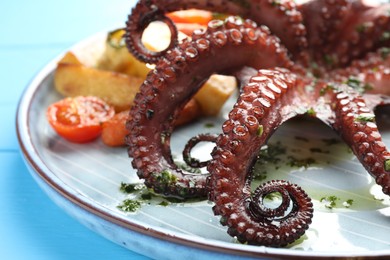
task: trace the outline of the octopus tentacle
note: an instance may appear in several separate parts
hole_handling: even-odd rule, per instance
[[[129,18],[126,24],[126,31],[125,36],[126,44],[129,50],[134,56],[143,61],[147,63],[156,63],[158,59],[164,55],[167,51],[177,45],[178,39],[178,32],[176,27],[172,21],[167,17],[164,14],[155,4],[145,5],[145,1],[139,1],[134,8],[132,13]],[[150,23],[155,21],[161,21],[165,23],[168,27],[170,31],[171,35],[170,43],[165,50],[157,51],[152,51],[145,47],[142,41],[142,37],[143,31],[147,28]]]
[[[352,62],[350,66],[330,72],[327,77],[333,81],[342,83],[348,82],[350,78],[357,80],[356,84],[364,87],[363,94],[379,94],[389,96],[390,94],[390,87],[388,87],[390,84],[390,55],[387,54],[388,49],[384,48],[379,48],[376,52],[367,54],[363,59],[356,60]]]
[[[344,66],[350,63],[354,59],[360,58],[370,51],[383,46],[389,46],[390,42],[390,13],[389,15],[390,4],[384,4],[377,6],[368,6],[363,1],[357,0],[345,2],[338,1],[345,4],[341,8],[338,14],[343,13],[343,19],[329,20],[326,25],[326,30],[331,30],[336,21],[338,27],[336,33],[331,33],[329,38],[325,38],[329,42],[324,42],[322,55],[324,65],[331,67],[335,67]],[[311,22],[312,18],[310,14],[307,14],[305,24]],[[337,6],[329,10],[337,10]],[[314,3],[319,3],[319,0]]]
[[[157,0],[140,0],[132,10],[127,22],[126,42],[129,49],[137,58],[145,62],[155,63],[158,58],[163,56],[167,51],[177,44],[177,33],[176,29],[169,18],[165,17],[163,13],[186,9],[195,8],[236,15],[251,19],[260,24],[268,26],[272,32],[281,39],[292,54],[299,56],[301,51],[307,47],[306,32],[305,28],[302,23],[302,15],[297,9],[296,4],[292,1],[242,0],[244,1],[228,0],[223,0],[217,3],[212,1],[174,0],[167,0],[163,1]],[[150,22],[160,20],[166,22],[171,31],[171,42],[169,47],[163,51],[154,53],[146,49],[141,42],[142,32]]]
[[[309,44],[313,47],[324,46],[328,42],[334,41],[336,36],[339,31],[343,26],[347,17],[348,12],[351,7],[351,2],[347,0],[324,0],[320,1],[308,1],[298,7],[302,14],[304,18],[303,24],[305,24],[307,31],[307,36]]]
[[[173,130],[173,122],[180,110],[204,83],[212,73],[231,73],[246,65],[256,68],[268,68],[278,66],[293,69],[297,68],[288,57],[286,50],[280,46],[277,38],[270,35],[267,30],[261,27],[253,27],[253,23],[247,21],[232,28],[232,23],[227,26],[223,23],[209,27],[201,36],[194,37],[191,41],[187,40],[172,50],[156,64],[156,69],[149,73],[136,97],[130,113],[132,120],[127,121],[127,127],[130,133],[127,138],[126,142],[129,146],[129,154],[133,159],[132,166],[138,170],[139,177],[145,179],[145,184],[157,192],[172,196],[189,197],[206,196],[205,180],[206,176],[202,174],[194,174],[178,169],[173,162],[170,149],[170,137]],[[241,52],[239,56],[235,56],[237,52]]]
[[[390,153],[383,142],[375,121],[375,117],[374,112],[367,106],[363,97],[353,90],[346,90],[342,91],[334,91],[330,102],[334,107],[334,121],[331,125],[341,136],[344,140],[351,148],[354,153],[366,169],[375,179],[377,183],[381,186],[384,193],[390,196],[390,169],[388,165],[390,162]]]
[[[241,95],[223,126],[223,134],[217,139],[217,145],[212,154],[213,159],[207,168],[213,173],[209,178],[210,191],[209,199],[215,202],[214,213],[222,216],[222,224],[229,226],[228,233],[233,236],[237,236],[239,241],[270,246],[283,246],[294,241],[304,233],[311,221],[313,211],[312,204],[306,193],[299,187],[284,181],[274,181],[257,188],[253,196],[251,194],[250,182],[253,167],[260,149],[280,124],[300,112],[284,113],[279,109],[286,103],[302,103],[296,88],[303,88],[294,75],[285,70],[279,69],[274,71],[260,70],[257,75],[253,76],[248,84],[243,87]],[[275,209],[266,209],[262,202],[264,196],[272,192],[279,192],[282,196],[281,205]]]
[[[210,161],[204,161],[202,162],[197,159],[196,159],[191,156],[191,152],[192,148],[200,142],[216,142],[218,135],[214,134],[201,134],[191,138],[187,143],[183,151],[183,158],[186,163],[190,166],[196,168],[202,168],[207,166],[209,162]]]
[[[351,2],[347,0],[323,0],[321,1],[308,1],[298,7],[304,18],[303,22],[307,30],[307,37],[311,52],[310,53],[315,61],[323,61],[326,50],[328,44],[336,40],[340,31],[344,26],[351,8]]]

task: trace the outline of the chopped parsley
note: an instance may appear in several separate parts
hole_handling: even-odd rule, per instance
[[[309,108],[306,113],[310,116],[315,116],[316,114],[315,110],[313,108]]]
[[[213,123],[207,123],[203,126],[206,128],[211,128],[215,127],[215,124]]]
[[[326,208],[331,209],[335,207],[336,207],[336,201],[339,200],[340,200],[337,196],[331,195],[330,196],[322,197],[320,200],[321,204],[322,202]]]
[[[351,207],[353,203],[353,200],[351,199],[349,199],[343,202],[343,206],[347,208]]]
[[[170,172],[171,171],[165,170],[158,174],[155,173],[154,176],[158,182],[159,182],[166,185],[170,185],[176,182],[177,181],[177,177]]]
[[[375,120],[375,115],[370,113],[363,113],[359,115],[355,118],[355,121],[360,122],[374,122]]]
[[[257,136],[262,136],[264,130],[263,125],[259,125],[258,129],[257,130]]]
[[[267,173],[266,166],[274,166],[275,170],[280,168],[280,164],[282,160],[281,156],[285,154],[286,152],[286,147],[282,145],[280,141],[279,141],[274,144],[271,143],[262,147],[259,153],[256,163],[256,168],[261,169],[258,171],[254,171],[254,179],[261,181],[267,178]]]
[[[333,209],[333,208],[337,207],[337,202],[341,200],[340,198],[334,195],[329,195],[331,196],[326,196],[321,198],[320,201],[325,207],[329,209]],[[342,205],[346,208],[350,208],[352,205],[354,201],[353,199],[347,199],[347,200],[342,202]]]
[[[263,170],[265,171],[259,172],[261,173],[256,173],[254,177],[254,179],[258,181],[262,181],[266,179],[267,177],[267,171]]]
[[[138,191],[139,191],[145,188],[145,185],[141,183],[127,183],[121,182],[120,187],[120,191],[122,191],[124,193],[132,193]]]
[[[259,157],[257,163],[257,164],[264,165],[269,163],[276,164],[280,162],[281,160],[282,159],[278,156],[285,154],[286,152],[286,147],[282,145],[280,141],[279,141],[275,143],[277,144],[267,144],[269,145],[263,147],[260,151]]]
[[[151,200],[153,196],[154,195],[150,192],[145,193],[141,194],[142,201],[143,200]]]
[[[165,201],[160,202],[159,205],[162,206],[166,207],[167,206],[170,204],[169,202],[164,200]]]
[[[297,167],[301,168],[302,167],[307,168],[311,165],[315,163],[316,163],[315,159],[310,157],[306,158],[299,159],[293,156],[287,156],[288,160],[287,165],[291,166],[292,167]]]
[[[141,206],[141,202],[137,200],[127,199],[126,199],[119,205],[116,207],[119,209],[126,212],[136,212]]]
[[[122,182],[120,186],[120,191],[126,194],[131,194],[131,197],[122,201],[123,202],[116,207],[125,212],[135,212],[142,207],[142,205],[154,203],[155,205],[166,206],[172,203],[176,203],[183,202],[183,199],[167,197],[162,197],[154,193],[149,189],[142,183],[124,183]]]
[[[370,84],[366,83],[364,83],[360,80],[354,77],[349,77],[344,83],[350,87],[356,90],[361,93],[364,93],[369,90],[373,89],[373,88]]]
[[[387,58],[390,53],[390,48],[386,47],[384,47],[379,50],[379,51],[381,55],[382,58],[385,59]]]
[[[384,167],[385,171],[390,172],[390,159],[386,159],[388,160],[385,160],[384,165]]]

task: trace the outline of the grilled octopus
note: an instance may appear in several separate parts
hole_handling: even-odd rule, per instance
[[[126,25],[126,42],[129,50],[139,59],[156,65],[142,85],[130,112],[132,120],[127,121],[127,127],[130,132],[126,139],[129,156],[133,158],[132,164],[147,186],[164,195],[184,198],[205,197],[214,202],[213,212],[221,217],[221,223],[228,226],[228,233],[244,243],[277,247],[287,245],[302,236],[310,224],[313,214],[313,206],[309,197],[298,185],[282,180],[269,181],[252,191],[250,187],[254,164],[258,158],[260,148],[265,144],[280,125],[291,118],[305,114],[317,118],[337,132],[350,147],[362,164],[381,187],[385,194],[390,195],[390,153],[382,140],[376,124],[374,111],[376,107],[390,104],[390,4],[370,5],[358,0],[314,0],[299,5],[291,1],[231,0],[196,1],[188,0],[140,0],[133,9]],[[178,168],[173,161],[170,148],[170,138],[173,131],[173,123],[182,108],[213,73],[236,75],[241,84],[240,95],[222,128],[220,136],[202,135],[191,140],[185,150],[184,156],[190,164],[201,167],[207,165],[208,174],[194,174]],[[196,8],[235,15],[223,21],[217,20],[210,22],[206,30],[196,30],[190,38],[178,43],[176,26],[163,14],[168,12],[191,8]],[[152,22],[157,20],[165,22],[170,27],[172,39],[167,49],[160,52],[151,52],[142,45],[141,38],[143,30]],[[189,150],[199,141],[211,141],[216,143],[211,161],[199,163],[189,157]],[[267,207],[264,203],[265,196],[273,192],[280,193],[282,200],[276,208]],[[347,84],[350,77],[360,84]]]

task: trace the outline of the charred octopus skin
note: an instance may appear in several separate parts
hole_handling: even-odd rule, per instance
[[[313,212],[312,204],[306,193],[298,186],[282,180],[268,182],[251,192],[250,184],[253,166],[261,146],[265,144],[280,125],[289,119],[307,112],[335,130],[350,147],[362,164],[382,188],[384,193],[390,195],[390,153],[383,142],[375,121],[375,107],[390,104],[390,4],[371,6],[365,5],[363,1],[315,0],[298,6],[291,1],[264,1],[258,0],[236,1],[168,1],[140,0],[128,18],[126,40],[130,51],[138,58],[156,64],[141,87],[130,112],[132,120],[127,121],[127,127],[130,133],[126,140],[133,166],[146,185],[161,194],[185,198],[207,197],[215,203],[214,213],[221,216],[221,223],[228,226],[228,233],[249,244],[272,246],[285,246],[300,237],[310,225]],[[200,136],[191,140],[185,151],[186,161],[193,166],[206,166],[210,174],[193,174],[180,169],[174,164],[170,149],[170,137],[173,130],[173,123],[180,110],[213,73],[236,75],[241,82],[240,96],[229,115],[219,136]],[[175,25],[163,15],[167,12],[189,8],[198,8],[238,15],[244,18],[230,17],[223,21],[212,21],[206,30],[195,31],[191,38],[177,43]],[[162,19],[172,30],[172,41],[167,49],[158,53],[148,52],[141,43],[142,32],[150,22]],[[198,162],[189,156],[191,146],[202,140],[217,142],[210,162]],[[282,200],[278,208],[268,208],[263,202],[266,195],[273,192],[280,193]],[[256,21],[244,20],[249,17]]]

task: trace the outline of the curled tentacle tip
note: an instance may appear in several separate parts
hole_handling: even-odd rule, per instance
[[[191,138],[187,143],[183,151],[183,158],[186,163],[190,166],[196,168],[202,168],[207,166],[210,161],[211,160],[201,162],[197,159],[192,157],[191,155],[191,151],[198,143],[203,142],[211,142],[215,143],[219,135],[215,134],[201,134]]]
[[[155,5],[151,5],[147,11],[141,12],[138,9],[134,8],[128,18],[125,29],[126,31],[125,36],[125,42],[128,49],[133,55],[135,57],[139,60],[146,63],[154,64],[170,50],[177,46],[178,42],[178,31],[175,24],[173,22],[169,17],[165,16],[163,12]],[[154,51],[147,48],[142,41],[142,37],[144,32],[151,23],[158,21],[163,22],[168,28],[170,32],[170,41],[168,46],[164,50]]]

